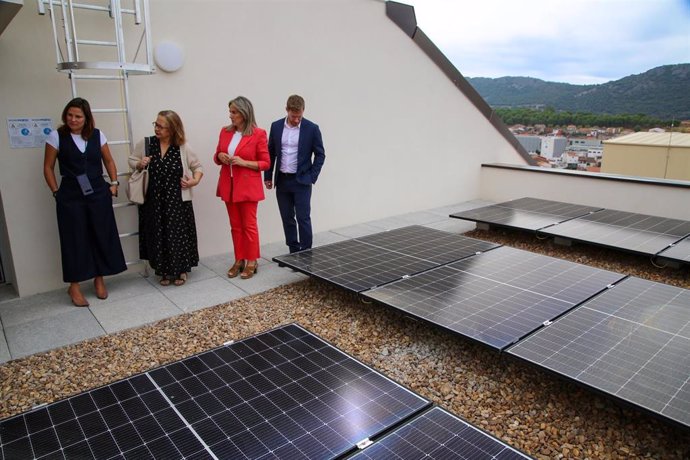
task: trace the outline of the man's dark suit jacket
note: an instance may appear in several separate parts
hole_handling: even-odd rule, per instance
[[[304,185],[315,184],[325,160],[325,152],[321,133],[318,125],[302,117],[300,128],[298,151],[298,162],[296,176],[297,182]],[[285,117],[272,123],[268,141],[268,146],[270,157],[270,168],[264,172],[264,181],[273,181],[278,186],[282,152],[282,137],[285,121]]]

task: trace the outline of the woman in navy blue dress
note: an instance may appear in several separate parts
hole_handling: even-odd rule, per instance
[[[103,277],[126,271],[126,265],[119,238],[112,205],[112,197],[117,196],[118,186],[116,166],[109,149],[105,135],[96,128],[89,104],[85,99],[75,98],[68,103],[61,114],[63,125],[51,133],[46,141],[44,163],[44,177],[55,199],[62,260],[63,280],[70,284],[68,293],[74,306],[83,307],[90,306],[81,290],[79,282],[93,278],[96,297],[104,300],[108,295]],[[56,159],[62,179],[58,186],[54,169]],[[106,182],[103,177],[103,164],[111,181]]]

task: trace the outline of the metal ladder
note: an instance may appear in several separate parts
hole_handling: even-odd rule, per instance
[[[107,133],[115,132],[120,136],[107,140],[119,171],[118,178],[130,176],[127,159],[134,148],[129,87],[129,77],[133,75],[149,75],[154,72],[151,39],[148,0],[124,0],[127,8],[123,8],[121,0],[93,0],[77,3],[71,0],[37,0],[39,15],[50,15],[56,53],[57,70],[68,75],[70,80],[72,97],[85,97],[91,104],[93,113],[107,115],[108,120],[98,119],[99,126],[108,125]],[[112,35],[103,37],[79,38],[77,22],[89,20],[92,33],[108,35],[108,28],[112,29]],[[107,101],[105,83],[118,85],[119,101]],[[120,198],[113,204],[113,208],[129,208],[136,211],[136,205]],[[135,230],[119,234],[121,240],[137,237],[139,232]],[[144,262],[137,258],[126,261],[128,266]],[[126,14],[134,18],[133,24],[124,23]],[[136,46],[134,56],[128,61],[128,52]],[[115,212],[119,229],[121,220]],[[148,264],[144,269],[148,275]],[[91,91],[88,97],[83,93]],[[119,125],[114,130],[114,123]]]

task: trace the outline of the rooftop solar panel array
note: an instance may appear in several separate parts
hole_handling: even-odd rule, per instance
[[[563,223],[541,230],[543,234],[571,239],[625,250],[644,255],[654,255],[690,234],[690,222],[647,215],[605,209],[596,213]]]
[[[420,226],[410,226],[398,229],[318,247],[292,254],[275,257],[274,261],[356,292],[360,292],[440,265],[452,261],[494,248],[499,246],[491,243]]]
[[[690,291],[637,278],[629,278],[510,348],[509,353],[682,424],[690,427]]]
[[[451,214],[450,217],[490,224],[506,227],[523,229],[536,230],[575,218],[587,215],[603,208],[592,207],[560,202],[526,197],[511,201]]]
[[[458,218],[497,226],[536,231],[541,234],[618,249],[649,256],[654,256],[658,254],[660,258],[682,263],[690,263],[690,222],[681,220],[600,208],[532,198],[523,198],[515,200],[453,214],[449,217]]]
[[[442,409],[435,407],[409,422],[370,446],[351,457],[352,460],[379,460],[458,459],[487,460],[491,459],[502,460],[514,460],[530,458],[500,441],[487,435],[475,427]]]
[[[503,247],[465,259],[362,293],[364,297],[369,298],[501,350],[540,327],[544,322],[552,320],[621,279],[622,275],[546,256],[539,255],[507,247]]]
[[[4,459],[25,458],[186,458],[233,458],[336,458],[355,448],[357,443],[384,431],[429,407],[429,402],[352,358],[300,327],[293,324],[132,377],[5,420],[0,421],[0,451]]]
[[[383,276],[380,284],[361,283],[359,293],[364,297],[379,302],[409,315],[462,335],[499,350],[510,350],[531,362],[551,368],[579,381],[690,426],[690,420],[677,412],[687,412],[690,368],[687,332],[677,333],[670,347],[659,341],[663,334],[650,339],[645,338],[656,327],[647,328],[649,319],[633,334],[626,333],[629,322],[620,322],[625,315],[620,311],[642,306],[651,312],[664,302],[646,294],[637,299],[625,299],[625,294],[633,284],[624,275],[507,247],[496,248],[476,246],[476,240],[464,241],[461,236],[457,243],[469,244],[469,251],[464,246],[444,259],[443,253],[453,249],[454,240],[445,238],[444,233],[414,226],[350,241],[362,248],[364,255],[377,248],[377,257],[387,257],[387,250],[394,257],[404,256],[437,264],[414,273],[406,268],[395,273],[396,277]],[[591,317],[605,317],[606,321],[592,328],[593,343],[599,340],[604,350],[611,339],[634,349],[599,357],[592,367],[598,373],[633,373],[626,388],[614,388],[619,382],[612,377],[606,384],[597,383],[598,376],[571,374],[566,370],[573,359],[587,364],[586,356],[597,356],[595,351],[582,351],[581,341],[563,344],[563,353],[548,354],[556,347],[552,342],[543,348],[548,357],[530,357],[539,351],[540,339],[556,335],[555,343],[592,321]],[[669,373],[670,387],[678,391],[671,396],[667,381],[650,380],[650,372],[637,372],[638,361],[626,359],[625,352],[635,356],[635,346],[642,350],[637,356],[663,357],[675,353],[676,373]],[[656,218],[640,221],[638,217],[619,213],[608,219],[620,227],[625,222],[641,231],[682,234],[686,228],[682,222]],[[655,317],[655,321],[675,311],[670,323],[685,324],[690,320],[690,291],[666,286],[678,292],[673,301]],[[334,263],[337,275],[342,277],[343,266],[356,263],[358,254],[350,254],[351,260],[346,254]],[[667,399],[663,407],[647,402],[644,398],[654,398],[655,391],[660,391]],[[601,304],[617,310],[616,315],[607,315],[592,308]],[[613,215],[605,210],[586,215],[583,219]],[[275,259],[289,257],[311,257],[307,251]],[[664,289],[657,287],[649,291],[657,294]],[[303,265],[302,270],[310,274],[310,267]],[[663,362],[650,359],[657,367]],[[560,332],[558,324],[569,328]],[[570,349],[575,350],[576,358],[570,355]],[[646,386],[635,389],[644,380]],[[606,328],[612,329],[603,339]],[[640,394],[628,397],[635,390]],[[338,278],[323,276],[331,281]],[[377,272],[367,271],[372,277]]]

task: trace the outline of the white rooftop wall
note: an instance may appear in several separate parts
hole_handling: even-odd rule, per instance
[[[227,101],[240,94],[252,99],[261,128],[283,115],[286,96],[295,92],[306,98],[306,117],[321,125],[327,154],[325,166],[313,192],[312,215],[315,232],[472,199],[479,196],[480,163],[500,162],[525,164],[524,160],[414,42],[385,15],[385,2],[374,0],[236,0],[151,0],[152,42],[173,41],[185,51],[185,64],[178,72],[131,77],[130,84],[135,139],[152,134],[150,125],[159,109],[174,109],[182,116],[191,146],[199,153],[206,175],[195,193],[194,201],[201,257],[227,252],[232,248],[225,206],[214,196],[218,171],[212,160],[220,126],[227,124]],[[21,296],[62,286],[54,202],[42,178],[43,149],[10,149],[6,128],[0,131],[0,190],[12,255],[3,253],[5,267],[14,272],[14,282]],[[62,108],[71,96],[67,76],[56,71],[49,18],[38,15],[32,4],[25,5],[0,38],[0,93],[2,122],[11,117],[52,117],[57,126]],[[259,226],[262,243],[282,241],[283,233],[273,191],[267,191],[267,200],[259,204]],[[122,231],[131,231],[134,219],[118,209]],[[96,114],[97,125],[113,138],[103,116]],[[125,154],[121,151],[118,163],[123,171]],[[120,97],[113,90],[106,98]],[[103,27],[95,18],[92,27]]]

